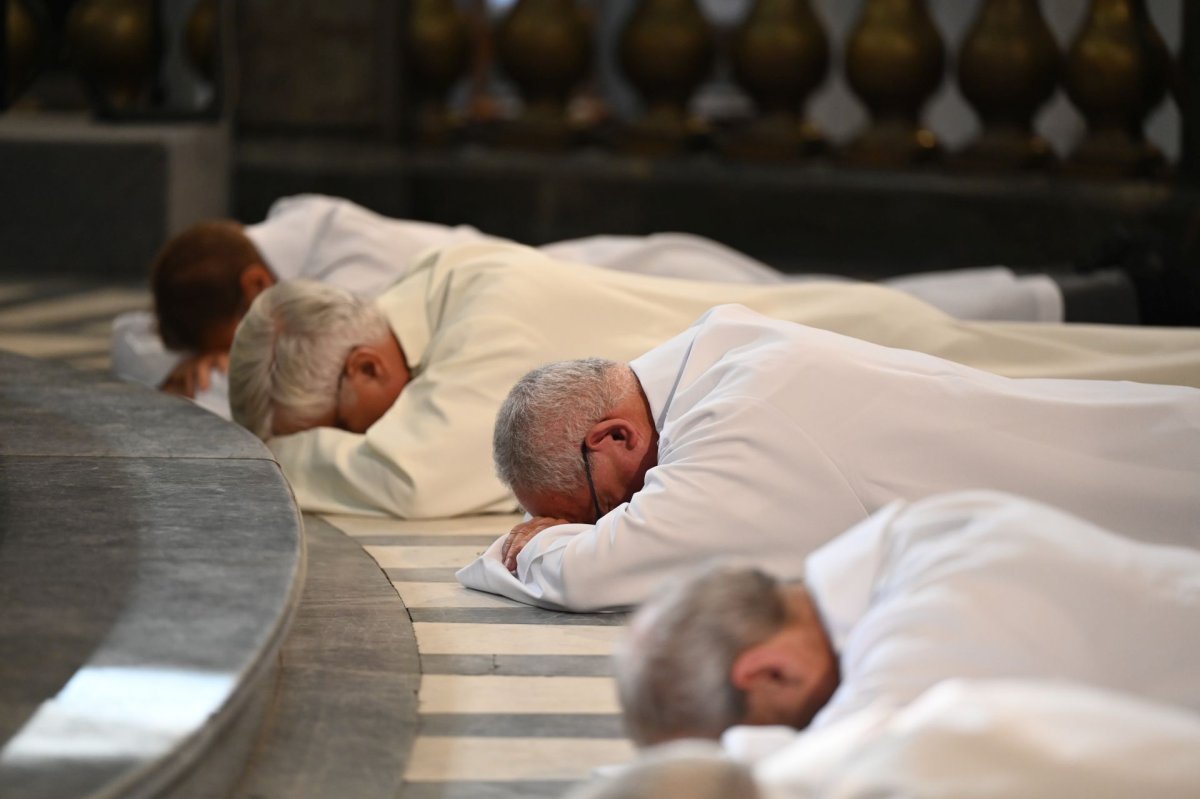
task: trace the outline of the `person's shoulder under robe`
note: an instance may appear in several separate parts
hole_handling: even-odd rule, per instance
[[[407,275],[424,253],[436,248],[489,238],[470,226],[450,227],[432,223],[386,217],[346,199],[316,194],[282,197],[272,205],[265,221],[245,228],[246,233],[263,255],[269,267],[280,280],[308,279],[343,288],[363,298],[373,297]]]
[[[739,307],[725,306],[712,310],[689,331],[633,363],[655,414],[660,437],[658,466],[648,472],[646,487],[594,525],[560,525],[542,531],[520,552],[515,578],[498,561],[501,539],[457,576],[464,585],[547,607],[584,611],[623,608],[644,600],[660,580],[711,555],[740,555],[780,576],[798,576],[806,554],[895,499],[918,499],[936,493],[985,487],[1034,497],[1159,542],[1196,545],[1200,494],[1200,391],[1183,387],[1068,380],[1010,380],[911,351],[886,348],[819,330],[770,320]]]
[[[1150,544],[1117,534],[1045,504],[995,492],[975,491],[936,496],[916,502],[895,503],[812,554],[805,568],[805,580],[817,603],[841,663],[841,685],[811,725],[820,728],[869,706],[901,707],[941,680],[952,678],[1061,678],[1200,711],[1200,682],[1196,682],[1194,665],[1200,653],[1200,553],[1191,548]]]

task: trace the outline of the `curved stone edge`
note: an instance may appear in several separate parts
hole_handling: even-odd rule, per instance
[[[417,732],[421,663],[409,611],[382,570],[359,543],[322,518],[309,514],[303,515],[309,572],[295,619],[280,655],[276,692],[247,768],[231,795],[232,799],[291,798],[346,796],[358,799],[391,799],[404,793],[403,778]]]
[[[264,645],[220,710],[200,729],[159,762],[150,764],[139,773],[130,775],[125,785],[115,785],[102,796],[124,799],[135,797],[169,797],[173,799],[208,798],[228,794],[239,780],[251,757],[259,731],[265,722],[277,690],[280,673],[280,654],[296,616],[306,580],[308,561],[300,512],[296,506],[295,511],[299,546],[296,568],[282,614],[277,618],[269,639]],[[231,736],[232,741],[221,740],[221,736]]]
[[[0,505],[8,512],[4,545],[10,571],[20,574],[22,556],[34,555],[41,570],[6,592],[28,607],[37,607],[44,582],[59,583],[59,563],[75,558],[74,583],[56,590],[43,618],[56,619],[55,610],[97,599],[113,612],[77,614],[92,626],[87,639],[59,662],[55,675],[26,696],[36,702],[31,716],[18,711],[16,735],[0,743],[0,793],[11,797],[58,795],[119,796],[209,796],[226,791],[239,776],[271,695],[279,651],[295,614],[306,570],[303,528],[294,498],[270,452],[249,434],[187,403],[155,392],[0,351],[0,470],[9,476],[25,474],[19,485],[0,485]],[[138,757],[116,747],[108,760],[55,753],[55,731],[95,725],[94,743],[127,719],[109,712],[87,717],[88,708],[110,712],[102,700],[146,701],[154,688],[137,683],[166,675],[220,679],[207,687],[205,714],[194,727],[162,732],[133,714],[135,732],[159,734],[161,745]],[[241,593],[206,597],[214,606],[251,619],[234,619],[230,648],[218,657],[205,650],[221,640],[220,611],[206,619],[203,607],[186,606],[192,590],[227,574],[241,583]],[[24,631],[4,640],[37,649],[38,637],[53,639],[53,621],[38,626],[36,614],[21,619]],[[249,728],[245,749],[223,757],[223,768],[209,768],[235,728]],[[198,523],[181,497],[194,490],[215,492],[199,505]],[[248,486],[258,489],[241,510],[229,507],[229,498]],[[78,683],[107,690],[80,700]],[[88,583],[105,589],[78,593]],[[125,489],[126,501],[112,502]],[[212,543],[196,545],[208,534]]]

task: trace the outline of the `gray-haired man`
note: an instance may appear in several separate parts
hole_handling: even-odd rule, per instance
[[[964,492],[891,506],[808,557],[804,583],[785,584],[749,567],[714,566],[675,584],[638,610],[616,658],[619,691],[631,736],[644,745],[684,737],[715,738],[734,724],[774,724],[821,729],[868,708],[887,711],[905,706],[929,688],[946,679],[1051,678],[1121,693],[1200,712],[1200,684],[1193,677],[1200,651],[1200,554],[1192,549],[1150,545],[1116,535],[1056,509],[1016,497],[990,492]]]
[[[1099,522],[1110,522],[1152,541],[1196,545],[1200,510],[1200,390],[1122,382],[1007,379],[911,351],[891,348],[761,316],[736,305],[711,310],[689,330],[628,364],[591,360],[554,364],[531,372],[514,387],[497,417],[493,448],[498,472],[534,519],[519,526],[458,574],[465,585],[541,606],[580,611],[624,608],[651,597],[662,578],[710,557],[741,553],[784,576],[798,576],[809,553],[895,499],[916,500],[934,493],[984,487],[1029,496]]]

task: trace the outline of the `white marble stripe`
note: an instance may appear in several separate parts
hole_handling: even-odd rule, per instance
[[[0,332],[0,348],[31,357],[50,358],[58,358],[81,355],[99,355],[108,353],[109,345],[107,340],[98,340],[93,337],[51,333],[12,333]]]
[[[491,655],[609,655],[623,631],[623,627],[609,626],[495,624],[414,622],[413,627],[417,637],[418,648],[421,654],[442,655],[486,654]]]
[[[11,329],[57,325],[89,319],[99,316],[113,316],[124,311],[148,308],[151,301],[148,292],[140,289],[101,289],[83,293],[35,301],[4,310],[0,315],[0,327]]]
[[[393,585],[408,608],[493,608],[497,607],[514,608],[525,607],[520,603],[494,595],[467,589],[457,583],[404,582],[396,581]]]
[[[328,515],[322,518],[351,537],[379,535],[444,535],[449,539],[462,535],[493,534],[497,537],[507,532],[522,520],[521,515],[487,515],[431,520],[402,520],[380,517],[342,515]]]
[[[460,568],[470,563],[484,551],[485,547],[448,545],[444,546],[368,546],[364,548],[371,557],[375,559],[381,568]]]
[[[99,319],[89,323],[71,327],[71,331],[81,335],[94,336],[107,342],[110,340],[112,333],[112,319]]]
[[[405,777],[408,782],[553,780],[572,780],[587,778],[595,768],[628,762],[633,758],[634,748],[627,740],[591,739],[496,738],[419,736],[414,743]]]
[[[423,675],[419,691],[419,712],[425,714],[439,713],[520,714],[615,714],[620,712],[613,679],[597,677],[535,676],[491,676]]]
[[[101,355],[94,355],[69,358],[68,363],[75,368],[87,371],[104,372],[109,372],[111,365],[111,357],[107,354]]]

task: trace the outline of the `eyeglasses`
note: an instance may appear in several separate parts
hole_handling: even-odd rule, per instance
[[[580,450],[592,503],[595,511],[595,520],[598,521],[603,516],[594,483],[590,466],[589,450],[585,441],[581,441]]]

